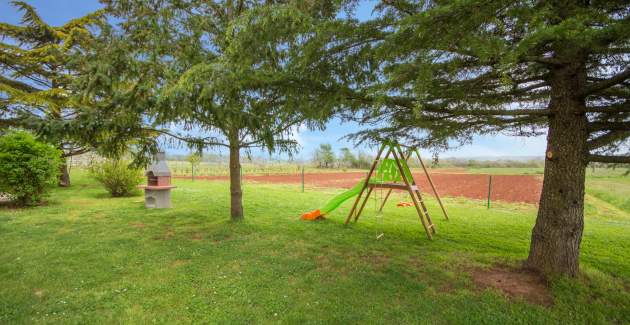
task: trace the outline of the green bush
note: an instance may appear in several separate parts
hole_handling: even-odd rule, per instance
[[[61,161],[61,152],[52,146],[39,141],[32,134],[22,131],[8,133],[0,137],[0,193],[8,194],[15,203],[20,206],[38,204],[46,194],[50,186],[55,183],[59,174],[59,168]]]
[[[137,193],[137,186],[143,181],[143,174],[141,169],[130,167],[129,161],[108,159],[101,162],[92,163],[90,167],[90,173],[98,182],[102,184],[109,193],[114,197],[130,196]]]

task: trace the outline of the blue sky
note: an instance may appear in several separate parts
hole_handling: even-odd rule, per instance
[[[543,156],[545,148],[545,136],[527,138],[498,135],[496,136],[476,136],[471,144],[439,154],[443,157],[491,157],[514,156]],[[298,159],[308,159],[319,145],[323,143],[330,143],[337,150],[343,147],[353,147],[353,144],[340,139],[344,136],[360,129],[359,125],[352,123],[341,123],[337,118],[329,122],[325,131],[315,131],[301,130],[295,135],[303,148],[297,156]],[[27,0],[26,2],[35,7],[44,20],[53,25],[60,25],[71,19],[87,14],[101,7],[97,0]],[[19,22],[21,15],[11,6],[7,0],[0,0],[0,21],[14,24]],[[374,6],[375,1],[366,1],[357,8],[357,16],[361,19],[368,19]],[[167,149],[168,151],[182,153],[187,149]],[[361,148],[366,151],[371,151],[371,148]]]

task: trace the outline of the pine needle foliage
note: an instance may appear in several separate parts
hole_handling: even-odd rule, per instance
[[[336,15],[334,19],[315,21],[305,31],[297,30],[301,41],[290,60],[296,81],[324,103],[331,97],[336,101],[335,107],[346,119],[358,121],[366,127],[349,137],[359,142],[379,142],[389,139],[438,151],[470,142],[476,134],[504,134],[522,136],[547,135],[545,175],[537,223],[533,230],[527,266],[545,273],[557,273],[575,276],[579,271],[579,254],[584,224],[584,190],[585,170],[588,162],[611,163],[630,163],[628,140],[630,135],[630,7],[626,1],[486,1],[482,0],[418,1],[379,1],[370,20],[360,21],[349,15]],[[257,28],[267,28],[262,22]]]
[[[102,12],[97,12],[72,20],[61,26],[51,26],[43,20],[32,6],[22,1],[10,2],[23,15],[19,25],[0,23],[0,129],[19,128],[33,131],[41,138],[53,144],[62,150],[62,158],[84,153],[91,149],[83,134],[76,132],[76,119],[81,113],[81,106],[74,99],[73,85],[77,72],[71,68],[73,57],[81,54],[82,48],[92,36],[90,27],[100,20]]]
[[[292,134],[305,122],[312,127],[321,127],[323,114],[315,102],[296,100],[302,91],[292,86],[292,73],[275,73],[286,67],[295,34],[289,30],[299,25],[299,21],[285,25],[273,32],[276,37],[287,36],[278,43],[264,42],[270,35],[260,35],[260,31],[249,28],[260,16],[274,23],[285,22],[284,16],[274,18],[264,13],[286,15],[289,11],[279,11],[283,2],[269,1],[226,1],[222,2],[191,0],[183,1],[152,1],[113,0],[105,2],[108,13],[120,21],[116,28],[120,46],[125,48],[126,64],[142,69],[123,70],[110,63],[105,75],[114,77],[112,83],[121,83],[123,79],[128,80],[143,93],[141,101],[145,104],[137,110],[145,115],[145,128],[185,143],[197,152],[208,148],[229,150],[232,200],[232,220],[243,219],[240,179],[240,151],[249,153],[252,148],[261,148],[271,152],[294,153],[299,147]],[[338,5],[329,1],[303,3],[295,1],[296,7],[303,19],[332,17]],[[256,40],[256,51],[243,47],[249,40]],[[109,93],[120,94],[120,88]],[[108,82],[104,77],[93,78]]]

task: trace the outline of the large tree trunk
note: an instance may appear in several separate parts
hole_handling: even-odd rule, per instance
[[[231,221],[240,221],[244,219],[243,210],[241,180],[240,148],[238,139],[230,139],[230,145],[229,152],[230,182],[231,210]]]
[[[587,121],[584,113],[585,100],[576,95],[586,82],[586,72],[583,64],[577,63],[581,58],[577,58],[574,63],[552,71],[550,75],[551,95],[549,105],[552,112],[549,121],[544,179],[537,218],[532,233],[529,257],[525,265],[546,274],[560,274],[574,276],[579,272],[579,253],[584,224],[584,203],[586,160],[587,147],[586,142],[588,136]]]
[[[62,187],[69,187],[71,183],[70,182],[70,177],[68,168],[67,159],[66,158],[62,158],[62,163],[60,166],[60,172],[58,181],[58,185]]]

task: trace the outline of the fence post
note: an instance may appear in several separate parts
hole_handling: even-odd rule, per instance
[[[302,190],[303,194],[305,190],[305,184],[304,184],[305,182],[304,165],[302,165],[301,172],[301,182]]]
[[[487,204],[487,208],[490,209],[491,203],[491,197],[492,179],[492,175],[489,175],[488,189]]]
[[[195,179],[195,165],[193,164],[191,164],[191,169],[192,179],[193,183]]]

